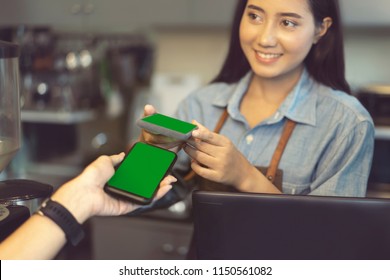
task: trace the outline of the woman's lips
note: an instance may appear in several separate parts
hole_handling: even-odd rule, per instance
[[[256,58],[259,62],[269,64],[274,63],[279,60],[279,58],[284,54],[278,53],[266,53],[258,51],[255,51],[255,56]]]

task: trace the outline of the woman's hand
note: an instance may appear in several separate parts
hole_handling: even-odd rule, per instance
[[[154,134],[144,129],[142,129],[141,134],[139,140],[150,144],[158,146],[162,148],[171,150],[172,151],[177,153],[180,149],[183,144],[183,141],[179,141],[179,140],[162,135]],[[157,112],[155,108],[151,105],[146,105],[144,108],[144,117],[147,116],[154,114]]]
[[[51,198],[57,201],[64,205],[76,218],[81,223],[87,219],[95,215],[106,216],[112,216],[125,214],[134,210],[140,206],[124,200],[117,199],[107,194],[103,189],[104,185],[113,175],[115,171],[114,166],[120,163],[124,157],[124,153],[111,156],[101,156],[85,168],[81,174],[61,187]],[[177,180],[172,176],[167,176],[161,183],[155,199],[159,199],[171,189],[171,184]]]
[[[239,152],[228,138],[222,135],[212,132],[199,123],[195,121],[193,123],[197,125],[198,129],[192,132],[192,137],[184,148],[185,152],[192,158],[191,168],[201,177],[217,182],[234,186],[239,190],[244,191],[243,184],[253,172],[254,168],[243,155]]]
[[[197,125],[198,129],[192,132],[192,137],[184,148],[185,152],[192,158],[191,166],[195,173],[204,178],[213,181],[233,186],[238,190],[242,192],[273,193],[281,193],[269,180],[248,161],[242,153],[238,151],[231,141],[227,137],[210,131],[198,122],[192,122]]]

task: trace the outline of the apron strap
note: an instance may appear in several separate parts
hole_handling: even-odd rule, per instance
[[[283,131],[281,137],[272,157],[270,165],[267,170],[266,175],[266,176],[273,184],[275,177],[276,171],[277,171],[280,160],[283,154],[285,148],[296,125],[296,122],[293,121],[289,119],[287,119],[286,123],[284,126]]]
[[[215,127],[213,132],[215,133],[219,133],[224,124],[228,117],[228,113],[227,109],[225,109],[222,114]]]
[[[266,177],[273,183],[275,178],[279,163],[282,156],[285,148],[297,123],[289,119],[288,118],[284,127],[282,134],[276,149],[271,160],[270,166],[268,168],[266,173]],[[219,133],[225,122],[228,116],[228,111],[225,109],[217,123],[217,124],[212,132]],[[192,169],[190,172],[185,175],[184,180],[188,181],[192,179],[196,174]],[[277,188],[282,192],[281,186]]]

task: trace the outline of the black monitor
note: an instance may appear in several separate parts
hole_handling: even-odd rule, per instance
[[[358,198],[284,195],[231,193],[197,191],[193,195],[194,225],[194,236],[196,245],[197,259],[220,259],[303,260],[333,260],[346,259],[350,260],[367,259],[390,259],[390,199]]]

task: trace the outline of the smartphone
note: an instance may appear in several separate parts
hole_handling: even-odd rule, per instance
[[[167,174],[175,163],[177,156],[174,152],[155,146],[141,142],[137,142],[131,149],[117,168],[114,174],[106,184],[104,189],[108,193],[115,196],[126,199],[139,204],[148,204],[152,201],[161,181]]]
[[[177,119],[164,115],[156,113],[152,115],[145,117],[136,121],[138,126],[155,134],[161,134],[173,138],[185,141],[190,137],[193,130],[197,128],[197,126],[193,124]]]

